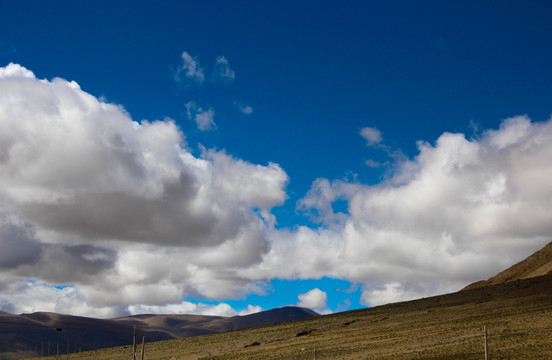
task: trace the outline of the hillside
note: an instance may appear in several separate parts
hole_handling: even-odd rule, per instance
[[[487,280],[477,282],[466,286],[463,290],[473,289],[486,286],[493,285],[524,279],[550,274],[552,274],[552,242],[525,259],[505,270]]]
[[[191,315],[141,315],[110,319],[99,319],[42,312],[30,314],[14,315],[0,311],[0,359],[11,358],[40,354],[54,354],[58,352],[63,353],[126,345],[131,344],[133,329],[136,325],[140,341],[144,335],[149,342],[223,332],[270,324],[315,316],[319,314],[308,309],[293,307],[285,307],[248,315],[230,317]]]
[[[484,356],[483,326],[488,326],[490,359],[552,359],[552,274],[490,286],[462,291],[446,295],[323,316],[230,332],[146,344],[146,360],[172,359],[176,360],[207,359],[216,360],[233,359],[313,359],[316,348],[316,359],[379,359],[383,360],[444,359],[456,359],[481,360]],[[130,358],[131,349],[127,346],[70,355],[62,358],[77,360],[126,360]]]

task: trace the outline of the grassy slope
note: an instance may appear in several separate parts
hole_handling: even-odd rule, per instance
[[[524,260],[516,264],[505,270],[485,281],[481,281],[468,285],[464,290],[480,287],[497,284],[549,274],[552,274],[552,242],[543,248]]]
[[[325,316],[226,333],[146,344],[146,359],[312,359],[315,347],[317,352],[317,359],[482,359],[484,350],[483,339],[483,326],[488,325],[490,359],[552,359],[552,275],[545,275],[446,295]],[[70,359],[130,359],[130,347],[120,347],[62,357]]]

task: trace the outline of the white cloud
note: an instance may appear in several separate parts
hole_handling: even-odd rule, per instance
[[[347,219],[347,215],[341,212],[334,212],[333,204],[338,200],[344,200],[354,193],[356,185],[343,181],[337,181],[331,182],[326,179],[320,178],[315,180],[306,196],[299,200],[297,204],[297,209],[310,217],[314,221],[318,223],[323,223],[327,225],[340,224]]]
[[[251,106],[243,104],[244,103],[238,102],[234,102],[234,104],[240,112],[244,114],[245,115],[250,115],[252,114],[254,110]]]
[[[323,291],[315,287],[306,293],[298,295],[299,303],[298,301],[297,306],[302,307],[313,309],[323,309],[327,307],[327,294]]]
[[[203,83],[205,79],[204,71],[196,57],[191,56],[190,54],[184,51],[181,56],[182,63],[177,68],[174,72],[173,75],[174,80],[184,86],[187,87],[195,85],[199,85]]]
[[[272,231],[271,250],[263,256],[264,262],[246,270],[247,276],[271,276],[289,279],[328,276],[363,283],[363,300],[370,305],[457,290],[471,282],[489,277],[531,254],[549,241],[552,234],[551,210],[552,192],[552,120],[534,124],[525,116],[505,120],[498,130],[486,131],[480,138],[468,140],[461,134],[444,133],[433,145],[425,142],[418,143],[419,153],[413,160],[399,164],[394,175],[382,183],[370,186],[358,183],[346,184],[342,181],[316,180],[308,194],[301,202],[304,211],[313,211],[323,223],[317,230],[301,226],[291,230]],[[344,198],[348,200],[348,211],[336,224],[331,202]],[[280,266],[284,258],[287,266]]]
[[[365,127],[360,130],[360,132],[361,136],[367,141],[367,145],[371,146],[379,144],[383,141],[381,134],[381,132],[375,128],[369,127]]]
[[[380,286],[365,287],[361,296],[361,303],[366,305],[375,306],[421,298],[429,294],[436,293],[452,292],[458,290],[453,288],[445,290],[447,285],[441,284],[440,283],[436,289],[435,284],[414,283],[412,284],[407,282],[405,283],[391,281],[383,284]],[[438,287],[440,285],[445,287],[445,288]]]
[[[218,56],[216,59],[212,75],[212,80],[215,82],[224,83],[228,84],[234,81],[235,77],[235,73],[230,67],[228,60],[223,56]]]
[[[332,277],[363,284],[362,300],[369,305],[456,290],[470,282],[486,278],[531,254],[550,240],[552,211],[552,120],[536,123],[524,116],[507,119],[497,128],[468,141],[463,134],[443,133],[435,143],[418,142],[418,156],[398,162],[391,177],[376,185],[317,179],[297,208],[321,223],[319,228],[274,229],[275,218],[270,209],[285,202],[288,177],[278,164],[258,165],[234,158],[223,151],[206,150],[197,158],[187,150],[183,134],[171,120],[134,122],[120,106],[108,104],[81,90],[77,83],[60,79],[38,80],[23,66],[12,64],[0,70],[0,208],[0,243],[10,248],[9,256],[1,256],[0,307],[19,311],[46,310],[104,316],[129,312],[128,306],[164,307],[168,304],[182,304],[182,297],[233,298],[263,291],[259,283],[275,277],[285,279]],[[306,293],[300,303],[322,305],[321,293]],[[335,201],[347,201],[348,211],[339,212],[334,209]],[[382,147],[373,132],[366,140]],[[223,304],[215,312],[230,312]],[[63,285],[62,289],[52,288],[47,284]]]
[[[0,78],[18,77],[21,78],[33,78],[35,77],[33,72],[25,68],[18,64],[15,64],[10,62],[6,67],[0,67]]]
[[[377,168],[386,165],[390,164],[387,162],[384,163],[378,162],[372,159],[369,159],[365,161],[365,165],[372,168]]]
[[[43,282],[18,279],[12,280],[8,283],[0,279],[0,288],[4,290],[0,296],[0,310],[16,314],[27,313],[31,313],[39,311],[50,312],[56,312],[65,314],[80,315],[86,314],[88,316],[102,318],[110,318],[127,315],[126,309],[111,307],[101,307],[89,306],[80,295],[75,287],[70,286],[66,287],[53,287]]]
[[[215,111],[210,108],[206,110],[199,106],[193,100],[185,104],[187,111],[187,115],[188,119],[195,121],[196,124],[199,130],[206,131],[211,130],[216,127],[214,120]]]
[[[239,275],[238,271],[260,261],[269,248],[268,232],[273,226],[271,208],[285,201],[286,174],[277,164],[257,165],[233,157],[222,151],[207,150],[198,158],[187,150],[183,135],[171,120],[135,123],[120,106],[106,103],[81,90],[78,84],[61,79],[36,80],[30,71],[18,65],[1,68],[0,89],[0,167],[0,241],[10,249],[9,256],[0,256],[5,284],[18,279],[34,279],[45,287],[28,287],[34,291],[46,291],[49,283],[63,285],[69,295],[55,290],[49,296],[36,296],[36,307],[63,312],[81,310],[83,314],[117,314],[128,305],[160,306],[180,302],[183,296],[234,297],[259,290],[255,283]],[[3,308],[31,309],[35,305],[16,302],[31,291],[3,293],[1,300]],[[70,296],[71,302],[58,300]]]
[[[195,303],[184,301],[177,304],[170,304],[162,306],[155,306],[133,305],[129,307],[129,313],[133,315],[136,314],[194,314],[199,315],[222,316],[228,317],[240,315],[241,316],[247,315],[262,311],[262,309],[258,306],[248,305],[248,307],[240,312],[233,309],[227,303],[220,303],[215,305],[200,303]]]

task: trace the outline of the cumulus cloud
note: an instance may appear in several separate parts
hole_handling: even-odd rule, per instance
[[[128,312],[123,308],[89,306],[86,302],[80,295],[75,287],[70,286],[66,287],[54,287],[44,282],[18,279],[7,282],[0,279],[0,289],[4,289],[0,297],[0,311],[4,311],[16,314],[27,313],[31,313],[39,311],[64,313],[65,314],[84,315],[102,318],[110,318],[128,315]]]
[[[188,52],[184,51],[181,56],[181,60],[182,62],[176,69],[173,73],[173,77],[175,81],[183,86],[187,87],[195,85],[199,85],[203,83],[205,79],[204,71],[202,67],[200,66],[199,61],[196,57],[191,56]]]
[[[230,67],[228,60],[223,56],[218,56],[216,59],[211,77],[213,82],[223,83],[228,84],[234,81],[235,77],[235,73]]]
[[[462,134],[444,133],[434,142],[419,142],[417,156],[397,162],[392,174],[379,184],[370,185],[342,180],[317,179],[296,207],[320,225],[314,229],[305,226],[277,229],[271,209],[285,202],[288,177],[278,164],[256,165],[231,156],[224,151],[205,150],[197,157],[188,151],[184,136],[172,120],[134,122],[122,107],[102,101],[80,89],[78,83],[61,79],[40,80],[21,65],[12,64],[0,69],[0,181],[1,308],[10,311],[46,310],[100,316],[129,313],[143,309],[169,311],[168,305],[184,310],[183,297],[236,298],[250,293],[263,294],[262,283],[272,278],[293,279],[339,278],[362,284],[362,302],[371,305],[457,290],[468,283],[491,276],[548,243],[552,234],[552,162],[552,120],[534,123],[525,115],[504,120],[498,129],[488,130],[469,140]],[[323,305],[323,291],[303,293],[300,304]],[[381,148],[381,135],[371,130],[364,138]],[[232,312],[224,305],[207,311],[197,304],[197,311]],[[337,211],[336,201],[347,202],[347,211]]]
[[[264,257],[264,261],[248,271],[285,278],[317,278],[323,276],[342,278],[363,284],[363,302],[371,305],[457,290],[471,282],[486,278],[522,259],[551,240],[552,230],[550,202],[552,198],[552,162],[552,120],[537,123],[524,116],[503,120],[499,129],[486,131],[479,138],[467,139],[463,134],[443,133],[435,143],[418,142],[418,156],[397,166],[393,176],[376,186],[353,183],[346,186],[342,181],[316,180],[302,203],[303,210],[318,214],[323,225],[317,229],[304,227],[276,232],[271,236],[271,249]],[[348,213],[341,216],[337,227],[331,201],[342,198],[348,200]],[[277,266],[285,258],[287,267]]]
[[[7,269],[16,268],[22,265],[36,263],[40,258],[43,248],[37,239],[31,226],[21,221],[13,216],[0,217],[0,269]]]
[[[33,72],[25,68],[18,64],[10,63],[5,67],[0,67],[0,78],[18,77],[25,78],[33,78],[35,77]]]
[[[315,287],[306,293],[298,295],[299,303],[298,301],[297,306],[302,307],[313,309],[323,309],[327,307],[327,294],[323,291]]]
[[[211,130],[217,126],[214,121],[214,117],[215,113],[213,109],[209,108],[210,109],[205,110],[201,107],[194,101],[191,101],[185,104],[187,112],[188,119],[193,120],[196,124],[199,130],[204,131]]]
[[[25,285],[23,289],[48,290],[35,284],[61,284],[74,303],[56,301],[62,295],[35,297],[45,302],[44,309],[51,309],[56,302],[66,304],[66,311],[79,308],[89,314],[112,314],[129,305],[161,306],[170,303],[180,303],[185,295],[213,297],[233,297],[259,290],[254,283],[236,273],[240,270],[260,261],[269,248],[268,233],[273,223],[270,210],[284,201],[288,176],[277,164],[255,165],[233,157],[222,151],[206,150],[197,158],[187,150],[184,136],[171,120],[135,122],[119,105],[106,103],[81,90],[77,83],[56,78],[50,81],[36,79],[31,71],[19,65],[11,64],[0,70],[0,136],[0,243],[8,249],[0,254],[0,265],[10,279],[37,279],[33,287]],[[1,300],[5,308],[14,305],[18,298],[3,294]]]
[[[331,182],[323,177],[315,180],[307,194],[297,202],[297,209],[312,219],[315,223],[322,223],[327,225],[340,224],[347,219],[347,215],[341,212],[334,210],[334,205],[336,201],[346,199],[356,191],[355,188],[357,185],[349,183],[345,181],[335,181]]]

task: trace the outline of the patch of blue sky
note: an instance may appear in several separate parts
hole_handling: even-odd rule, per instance
[[[266,293],[262,295],[256,294],[251,294],[243,299],[227,299],[219,300],[188,297],[183,300],[196,303],[200,303],[212,305],[216,305],[222,302],[226,303],[238,312],[247,309],[248,305],[258,306],[265,310],[287,306],[296,306],[300,305],[299,295],[304,294],[314,289],[318,289],[327,294],[326,308],[312,310],[338,312],[358,309],[367,307],[360,303],[361,289],[360,285],[344,280],[324,277],[320,279],[289,280],[279,279],[272,279],[264,287]]]

